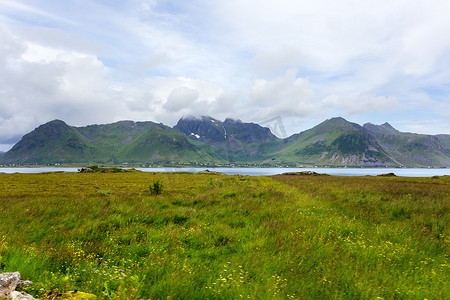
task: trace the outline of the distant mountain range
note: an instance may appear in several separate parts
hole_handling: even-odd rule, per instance
[[[199,118],[184,117],[172,128],[163,124],[148,122],[121,121],[111,124],[76,127],[70,126],[58,119],[42,125],[26,135],[9,151],[0,155],[0,162],[7,165],[86,164],[111,164],[168,165],[210,165],[293,166],[352,166],[375,167],[379,166],[430,167],[450,167],[450,135],[428,135],[400,132],[387,123],[380,125],[367,123],[362,126],[339,117],[327,120],[312,128],[284,139],[278,138],[267,128],[254,123],[245,123],[238,120],[228,119],[222,121],[207,116]]]

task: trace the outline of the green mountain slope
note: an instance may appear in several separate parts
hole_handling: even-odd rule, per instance
[[[87,138],[82,135],[74,128],[59,120],[54,120],[38,127],[33,131],[26,135],[9,151],[2,156],[2,162],[9,164],[41,164],[70,163],[102,162],[105,156],[105,154],[93,145]]]
[[[275,153],[274,160],[282,164],[307,164],[359,166],[392,166],[397,165],[382,148],[377,142],[364,128],[357,124],[349,122],[342,118],[333,118],[323,122],[311,129],[289,137],[286,141],[286,145],[282,150]]]
[[[133,163],[140,162],[148,163],[151,162],[177,162],[192,163],[197,162],[212,163],[222,159],[217,151],[211,147],[198,142],[192,141],[182,134],[164,125],[158,125],[153,127],[139,136],[131,142],[121,147],[118,151],[116,157],[117,161],[124,161]]]
[[[450,141],[446,135],[437,136],[409,133],[403,133],[396,130],[386,123],[378,126],[368,123],[363,125],[376,139],[380,146],[400,165],[412,167],[450,167],[450,152],[448,146]],[[385,130],[387,125],[394,130]]]
[[[449,152],[446,154],[450,156],[450,135],[444,134],[438,134],[440,135],[436,135],[436,136],[439,140],[442,145],[444,145]]]
[[[111,124],[99,125],[92,125],[84,127],[72,127],[62,121],[54,120],[38,127],[27,135],[9,151],[3,155],[1,161],[6,164],[34,164],[77,163],[90,164],[99,163],[104,164],[108,163],[119,164],[126,162],[135,163],[148,163],[163,162],[212,163],[223,160],[217,150],[207,145],[191,140],[167,126],[150,122],[143,122],[123,121]]]
[[[120,121],[112,124],[91,125],[84,127],[75,128],[77,131],[94,144],[97,148],[113,157],[120,147],[129,143],[145,132],[159,125],[153,122]]]

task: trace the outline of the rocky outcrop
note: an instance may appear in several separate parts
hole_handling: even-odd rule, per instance
[[[93,169],[92,169],[88,167],[87,168],[83,168],[78,172],[83,173],[92,173],[94,172]]]
[[[328,176],[328,174],[325,174],[317,173],[313,171],[302,171],[300,172],[287,172],[280,174],[283,175],[291,175],[298,176],[296,175],[307,176]]]
[[[11,294],[10,299],[17,300],[31,300],[35,299],[35,298],[28,294],[24,292],[14,291]]]
[[[36,300],[33,296],[21,291],[16,291],[16,288],[19,288],[33,284],[33,282],[26,280],[24,281],[20,280],[20,272],[11,272],[9,273],[0,273],[0,299],[25,300]],[[61,300],[66,299],[93,300],[98,299],[96,295],[75,290],[76,291],[69,291],[61,294],[51,295],[47,299],[54,300],[58,299]]]
[[[380,174],[376,176],[387,177],[396,177],[396,174],[394,173],[388,173],[384,174]]]
[[[25,299],[34,299],[32,296],[24,292],[14,290],[19,287],[19,288],[25,286],[33,284],[31,281],[24,281],[20,280],[20,272],[11,272],[9,273],[0,273],[0,298],[13,299],[18,299],[16,300]]]

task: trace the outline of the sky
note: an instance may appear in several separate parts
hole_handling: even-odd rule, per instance
[[[111,123],[121,120],[152,121],[172,126],[182,117],[208,115],[221,120],[228,117],[271,127],[284,127],[285,131],[275,133],[288,136],[308,129],[331,117],[341,116],[352,122],[380,124],[387,122],[400,131],[430,134],[450,134],[450,1],[444,0],[219,0],[64,0],[0,0],[0,151],[7,151],[26,134],[38,126],[54,119],[60,119],[73,126]]]

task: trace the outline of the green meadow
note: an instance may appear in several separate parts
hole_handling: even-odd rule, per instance
[[[85,173],[0,174],[0,272],[20,271],[22,278],[35,282],[24,290],[42,300],[48,296],[75,289],[97,295],[98,299],[445,299],[450,295],[450,212],[450,177],[418,178],[392,177],[288,176],[257,177],[210,174],[144,173],[138,171],[121,173]],[[150,192],[158,181],[162,188],[161,193]]]

